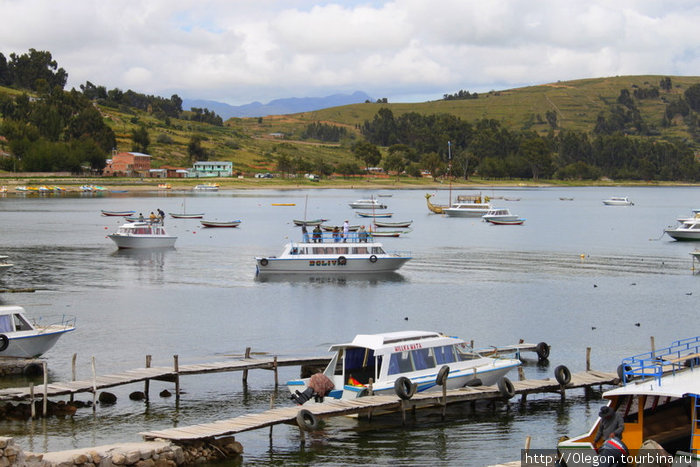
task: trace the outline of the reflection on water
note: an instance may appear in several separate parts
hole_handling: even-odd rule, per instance
[[[399,273],[395,272],[384,272],[382,273],[364,273],[342,274],[312,274],[301,273],[285,274],[269,274],[257,275],[255,279],[257,282],[284,283],[330,284],[343,285],[354,283],[366,283],[371,285],[375,285],[385,283],[400,283],[406,281],[405,277]]]

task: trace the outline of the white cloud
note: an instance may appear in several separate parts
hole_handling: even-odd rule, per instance
[[[466,89],[474,92],[568,79],[629,74],[696,75],[700,69],[698,53],[700,5],[693,1],[617,0],[576,1],[572,0],[487,0],[396,0],[392,1],[226,0],[105,0],[100,2],[32,0],[0,0],[0,53],[24,53],[30,48],[50,51],[69,76],[69,87],[85,82],[167,96],[175,92],[184,97],[208,98],[238,103],[362,90],[376,97],[435,95]]]

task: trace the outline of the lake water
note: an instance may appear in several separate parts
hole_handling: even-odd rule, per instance
[[[2,305],[23,305],[31,316],[77,315],[77,330],[63,337],[47,355],[52,380],[71,379],[70,357],[77,352],[78,379],[91,378],[91,357],[95,357],[98,375],[145,366],[145,354],[153,355],[153,365],[171,365],[176,354],[181,364],[221,360],[242,355],[246,347],[281,356],[325,356],[330,344],[351,340],[355,334],[412,329],[438,330],[474,341],[477,347],[546,341],[552,348],[548,365],[538,365],[533,356],[525,364],[525,374],[532,378],[551,377],[555,366],[565,364],[574,372],[585,368],[586,347],[592,347],[592,368],[613,372],[623,357],[649,350],[651,335],[659,348],[676,339],[700,334],[691,324],[696,321],[700,276],[691,272],[693,243],[674,242],[662,230],[700,205],[700,189],[691,187],[488,189],[484,195],[521,199],[493,201],[527,219],[523,226],[493,226],[476,219],[450,218],[428,213],[423,190],[220,191],[215,193],[112,193],[99,196],[0,197],[0,254],[8,255],[16,266],[0,279],[1,287],[38,289],[35,293],[0,294]],[[335,419],[301,446],[298,428],[276,426],[272,443],[267,429],[236,436],[245,447],[244,465],[342,465],[347,463],[461,465],[485,465],[517,459],[528,434],[533,448],[552,448],[560,436],[580,434],[595,420],[601,400],[585,398],[582,391],[571,391],[564,403],[556,395],[530,396],[524,407],[514,398],[509,406],[452,409],[444,422],[437,414],[420,413],[404,428],[396,419],[375,420],[370,424],[349,419]],[[156,395],[173,384],[152,382],[150,405],[128,400],[129,392],[143,389],[141,384],[113,389],[120,399],[115,406],[79,410],[73,418],[0,422],[0,433],[14,437],[25,450],[48,451],[140,440],[139,432],[217,420],[267,409],[274,394],[278,405],[291,403],[284,385],[275,391],[271,372],[253,371],[245,388],[238,373],[183,377],[181,405]],[[264,281],[256,279],[254,256],[278,254],[287,240],[300,238],[292,219],[325,217],[333,224],[364,223],[346,203],[380,193],[393,195],[384,199],[395,221],[413,219],[413,232],[404,237],[382,239],[387,250],[410,250],[414,258],[396,273],[370,278],[289,277]],[[189,212],[205,212],[208,219],[244,221],[237,229],[201,229],[197,220],[166,219],[166,229],[179,237],[174,250],[139,253],[118,251],[106,235],[117,229],[121,219],[100,216],[100,209],[180,212],[185,195]],[[629,207],[605,207],[601,201],[611,196],[629,196],[636,205]],[[298,376],[298,368],[280,370],[280,383]],[[433,202],[446,204],[448,191],[438,192]],[[292,207],[278,207],[271,203],[297,203]],[[453,196],[475,192],[454,189]],[[20,385],[27,381],[13,380],[4,385]]]

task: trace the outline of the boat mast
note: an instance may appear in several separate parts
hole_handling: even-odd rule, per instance
[[[451,158],[452,160],[451,153],[451,143],[452,142],[448,141],[448,168],[449,190],[449,202],[448,207],[452,207],[452,184],[451,169],[452,163]]]

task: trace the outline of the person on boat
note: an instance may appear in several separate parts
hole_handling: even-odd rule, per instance
[[[343,226],[343,242],[346,242],[348,238],[349,232],[349,221],[347,220],[345,220]]]
[[[144,217],[142,213],[139,213],[139,218],[137,219],[141,222],[145,221],[144,220]]]
[[[598,431],[593,444],[597,444],[602,440],[607,440],[611,438],[621,439],[622,433],[624,429],[624,421],[622,415],[608,406],[602,406],[599,412],[599,415],[601,419]]]
[[[303,223],[301,227],[301,230],[304,244],[305,243],[309,243],[309,235],[305,223]]]
[[[163,225],[164,225],[165,213],[159,207],[157,210],[158,214],[159,222]]]
[[[339,227],[335,226],[332,232],[333,241],[337,243],[338,242],[340,242],[341,238]]]
[[[157,217],[154,212],[151,212],[149,218],[149,219],[151,223],[155,223],[157,221]]]
[[[368,235],[364,225],[363,225],[359,227],[358,234],[359,242],[367,242],[367,239]]]
[[[322,243],[322,233],[319,225],[316,225],[314,229],[313,230],[313,239],[314,243]]]

